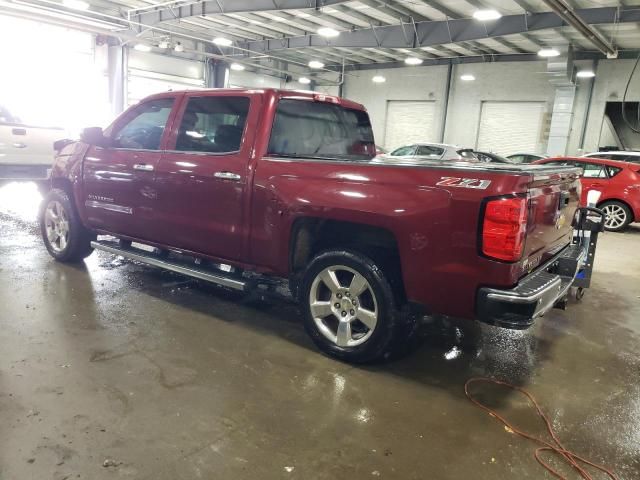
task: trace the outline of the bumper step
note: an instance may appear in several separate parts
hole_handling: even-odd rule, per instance
[[[121,246],[116,242],[101,240],[91,242],[91,246],[95,249],[122,256],[138,262],[209,282],[232,289],[243,291],[247,290],[247,282],[243,279],[236,276],[226,276],[218,270],[211,269],[185,261],[161,258],[157,255],[153,253],[131,247],[125,247]]]

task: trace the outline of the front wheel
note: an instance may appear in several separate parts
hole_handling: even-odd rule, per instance
[[[82,260],[92,253],[91,241],[95,239],[95,235],[88,231],[81,222],[79,217],[67,193],[63,190],[53,188],[43,200],[40,213],[40,225],[42,237],[46,247],[52,257],[61,262],[77,262]]]
[[[303,276],[300,292],[300,299],[304,313],[304,322],[305,328],[317,346],[327,354],[345,361],[357,363],[371,362],[389,356],[398,345],[400,336],[399,331],[399,313],[396,308],[392,288],[380,268],[369,258],[356,252],[348,251],[327,251],[316,256],[308,266]]]
[[[608,231],[618,232],[623,230],[633,221],[633,216],[631,211],[628,206],[623,203],[616,201],[607,201],[602,203],[599,208],[605,213],[605,219],[604,228]]]

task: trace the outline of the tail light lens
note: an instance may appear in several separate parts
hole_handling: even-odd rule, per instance
[[[526,198],[520,197],[493,199],[486,203],[482,232],[482,253],[489,257],[505,261],[516,261],[521,258],[525,240],[528,211]]]

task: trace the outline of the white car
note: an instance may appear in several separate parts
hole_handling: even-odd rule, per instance
[[[615,160],[628,162],[635,163],[640,163],[640,151],[603,151],[601,152],[595,152],[583,155],[583,157],[590,158],[595,158]]]
[[[401,159],[434,160],[443,160],[478,161],[471,150],[462,148],[454,145],[433,143],[417,143],[411,145],[400,147],[387,154],[381,155],[377,158],[384,159]]]
[[[53,161],[54,151],[53,142],[64,138],[65,132],[64,128],[32,126],[24,124],[19,118],[11,114],[8,109],[0,105],[0,182],[15,180],[42,180],[48,178]]]
[[[530,153],[515,153],[510,155],[506,156],[507,159],[516,164],[529,163],[547,158],[548,156],[540,154]]]

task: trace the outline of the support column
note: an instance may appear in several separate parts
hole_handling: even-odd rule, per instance
[[[551,156],[564,156],[567,152],[567,147],[571,130],[571,126],[573,117],[573,108],[576,89],[574,84],[569,86],[557,86],[555,92],[555,96],[552,116],[550,126],[548,143],[547,148],[547,154]]]
[[[120,114],[124,109],[126,101],[127,70],[128,50],[126,47],[116,45],[114,46],[108,46],[107,59],[108,80],[109,90],[109,100],[111,107],[112,114],[115,116]]]
[[[229,72],[229,68],[227,62],[215,59],[210,59],[206,64],[206,88],[224,88],[228,86]]]

